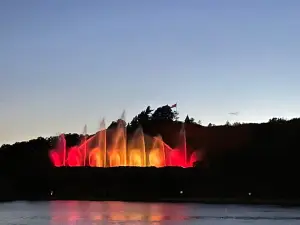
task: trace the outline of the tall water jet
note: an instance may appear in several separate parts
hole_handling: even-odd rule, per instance
[[[59,135],[57,146],[57,148],[58,152],[62,154],[62,165],[65,166],[66,166],[66,154],[67,156],[66,147],[66,140],[64,134],[60,134],[62,135]]]
[[[105,123],[104,119],[103,119],[100,124],[100,131],[94,136],[95,138],[96,147],[92,148],[91,152],[90,150],[89,153],[89,165],[93,167],[106,167],[106,134]]]
[[[73,167],[78,166],[82,166],[82,155],[78,146],[75,146],[71,147],[68,151],[68,156],[67,158],[68,166]]]
[[[84,143],[83,150],[83,166],[86,166],[87,148],[87,125],[84,126],[83,135],[83,145]]]
[[[183,167],[186,167],[188,163],[187,154],[186,138],[186,136],[185,123],[182,123],[182,127],[180,133],[180,137],[181,141],[182,149],[184,156],[184,164],[185,166]]]
[[[172,161],[174,157],[173,155],[177,152],[176,150],[172,149],[169,145],[164,142],[163,142],[165,157],[165,162],[166,166],[173,166]]]
[[[111,146],[109,150],[109,163],[110,167],[119,166],[126,166],[127,164],[126,160],[127,158],[127,151],[126,147],[127,143],[126,133],[125,110],[122,114],[121,119],[118,120],[116,129],[114,132]]]
[[[148,157],[148,165],[151,166],[158,167],[162,167],[166,166],[166,154],[164,146],[164,143],[161,136],[158,136],[153,138],[152,146],[149,152]]]
[[[62,159],[58,153],[57,153],[56,149],[52,149],[51,151],[50,149],[49,155],[50,159],[55,167],[59,167],[63,166],[62,160],[60,159]]]
[[[106,139],[106,129],[105,120],[104,117],[100,124],[99,141],[99,147],[101,152],[102,150],[103,156],[103,167],[106,167],[107,161],[107,156]]]
[[[58,139],[56,143],[55,148],[50,151],[49,154],[50,158],[54,165],[58,167],[62,166],[66,166],[66,156],[67,158],[66,142],[64,134],[62,134],[58,136]]]
[[[181,127],[181,129],[179,133],[178,142],[175,149],[171,150],[170,153],[170,162],[171,166],[174,166],[187,167],[188,163],[187,162],[187,154],[186,139],[185,124],[183,123]]]
[[[129,140],[127,151],[128,149],[127,156],[127,165],[132,166],[137,166],[142,167],[146,166],[146,159],[145,142],[144,135],[142,127],[139,127],[134,133],[134,134],[130,141]]]

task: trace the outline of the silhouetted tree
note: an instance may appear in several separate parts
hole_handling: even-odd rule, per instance
[[[190,123],[190,119],[188,115],[187,115],[184,121],[186,123]]]
[[[109,125],[107,129],[116,128],[118,123],[116,121],[112,121],[110,125]]]
[[[225,126],[231,126],[231,125],[229,121],[226,121]]]
[[[5,150],[11,147],[11,145],[7,144],[3,144],[0,148],[1,150]]]
[[[185,119],[185,123],[196,123],[194,118],[191,117],[191,118],[187,115]]]
[[[74,146],[79,144],[82,138],[80,135],[76,134],[69,134],[65,135],[65,136],[67,144],[67,148],[68,147]]]
[[[153,110],[152,110],[150,106],[149,105],[146,109],[132,119],[132,120],[128,125],[128,130],[132,131],[138,128],[138,126],[143,126],[148,123],[151,119],[151,114]]]
[[[167,105],[160,107],[156,109],[152,115],[151,119],[154,120],[158,121],[160,120],[173,121],[177,118],[178,114],[175,110],[174,112],[171,107]]]
[[[279,124],[283,124],[287,122],[288,121],[283,118],[273,118],[269,120],[268,123],[274,123],[272,124],[276,123]]]

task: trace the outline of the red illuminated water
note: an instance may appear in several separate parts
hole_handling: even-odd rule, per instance
[[[50,158],[55,167],[68,166],[72,167],[76,166],[105,167],[128,166],[144,167],[149,166],[161,167],[168,166],[191,167],[196,160],[197,162],[197,156],[196,152],[192,153],[188,158],[184,125],[184,123],[179,135],[177,147],[173,149],[163,141],[161,137],[151,137],[144,135],[142,128],[138,128],[132,138],[128,140],[126,133],[125,122],[119,119],[117,127],[113,130],[111,139],[109,145],[107,143],[107,139],[105,126],[104,121],[101,122],[100,131],[92,137],[88,139],[84,139],[81,144],[67,149],[64,135],[60,135],[58,141],[56,148],[50,151]],[[151,142],[151,146],[146,147],[145,140],[146,139]]]

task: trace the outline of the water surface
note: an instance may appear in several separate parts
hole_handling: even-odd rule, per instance
[[[205,225],[235,225],[239,224],[272,225],[300,225],[300,208],[286,208],[271,206],[255,206],[233,205],[187,204],[189,203],[136,203],[114,202],[71,201],[51,201],[49,202],[24,202],[0,203],[0,225],[88,225],[92,224],[97,225],[163,225],[194,225],[198,224]]]

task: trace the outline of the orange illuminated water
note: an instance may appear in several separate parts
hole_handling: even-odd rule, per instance
[[[144,167],[151,166],[158,167],[171,166],[190,167],[197,160],[197,156],[196,152],[192,153],[188,160],[184,125],[179,135],[177,147],[174,149],[167,145],[160,136],[151,138],[148,136],[146,137],[151,139],[151,144],[146,147],[145,140],[145,136],[141,127],[136,130],[136,131],[128,141],[126,131],[126,125],[124,120],[118,120],[117,126],[112,132],[111,139],[109,145],[107,143],[107,138],[104,120],[100,124],[100,131],[92,137],[88,139],[84,139],[81,144],[67,149],[64,135],[60,135],[58,140],[57,147],[50,151],[50,158],[55,167],[65,166],[76,167],[82,166],[99,167],[110,167],[127,166]]]

